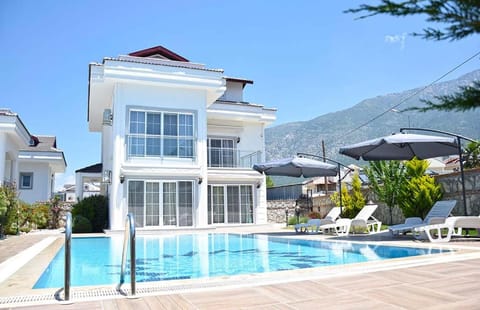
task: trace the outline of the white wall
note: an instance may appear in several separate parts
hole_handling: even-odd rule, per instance
[[[18,186],[19,199],[20,199],[28,203],[33,203],[39,201],[48,201],[51,197],[51,182],[52,178],[51,176],[52,172],[47,163],[27,163],[19,162],[19,169],[18,173],[33,173],[33,185],[32,189],[20,189]],[[19,180],[19,174],[16,179]]]
[[[113,123],[111,127],[103,130],[103,149],[102,157],[104,168],[112,170],[112,183],[109,187],[110,200],[110,221],[111,229],[122,229],[127,210],[127,185],[129,179],[149,178],[141,173],[146,169],[151,168],[162,169],[163,176],[158,174],[157,178],[179,179],[196,181],[200,175],[204,177],[204,185],[200,187],[198,194],[198,204],[194,209],[194,221],[205,218],[205,223],[197,222],[197,226],[206,225],[206,216],[202,216],[202,211],[197,206],[207,204],[207,195],[201,193],[206,189],[206,164],[207,160],[206,153],[206,92],[198,90],[133,84],[117,84],[115,88],[113,110]],[[152,159],[141,159],[127,160],[126,155],[126,136],[128,128],[128,112],[130,108],[179,111],[195,113],[194,121],[196,126],[197,139],[197,160],[173,159],[164,160]],[[120,174],[125,176],[124,184],[120,183]],[[109,145],[113,145],[110,151]]]

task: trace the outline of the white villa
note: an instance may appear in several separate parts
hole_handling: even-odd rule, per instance
[[[31,135],[18,115],[7,109],[0,109],[0,164],[0,178],[2,184],[15,184],[17,188],[20,199],[28,203],[33,203],[39,201],[46,201],[53,197],[55,186],[55,174],[65,172],[66,167],[66,163],[63,151],[58,149],[56,143],[56,138],[53,136],[38,136]]]
[[[102,192],[109,197],[110,230],[123,230],[126,214],[130,211],[134,216],[136,226],[142,228],[201,227],[238,224],[266,223],[266,184],[264,176],[252,169],[253,164],[264,161],[264,128],[276,119],[276,110],[244,101],[243,90],[247,84],[254,84],[251,80],[224,76],[223,70],[207,68],[203,65],[192,62],[163,47],[159,46],[113,58],[104,58],[102,63],[91,63],[89,70],[88,121],[90,131],[101,133],[102,139],[101,157],[103,182]]]

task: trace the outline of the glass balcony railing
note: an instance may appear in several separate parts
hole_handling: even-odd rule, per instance
[[[211,147],[207,149],[208,151],[208,168],[252,168],[254,164],[261,162],[261,151],[249,151],[233,149],[219,148]]]

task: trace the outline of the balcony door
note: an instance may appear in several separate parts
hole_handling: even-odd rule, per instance
[[[235,143],[234,139],[230,138],[208,138],[208,161],[209,167],[221,167],[230,168],[235,167],[236,163],[235,156]]]

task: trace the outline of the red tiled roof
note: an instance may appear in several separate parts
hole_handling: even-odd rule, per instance
[[[141,57],[145,57],[147,58],[155,55],[159,55],[173,61],[189,62],[189,60],[185,58],[162,46],[155,46],[157,47],[153,47],[146,49],[130,53],[129,56]]]

